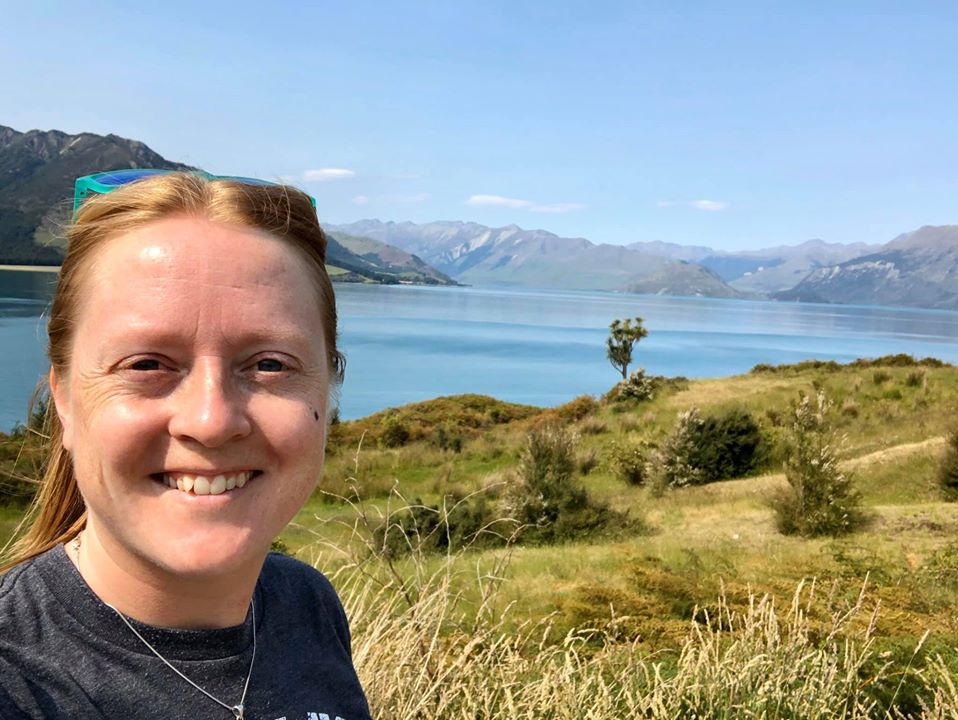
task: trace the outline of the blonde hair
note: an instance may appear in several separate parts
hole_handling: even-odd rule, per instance
[[[342,381],[344,358],[338,351],[335,296],[324,264],[327,242],[309,197],[297,189],[279,185],[255,185],[229,180],[210,180],[188,173],[172,173],[141,180],[104,195],[96,195],[85,201],[67,232],[68,250],[62,265],[48,323],[48,355],[55,374],[65,377],[70,362],[77,309],[84,293],[89,291],[85,281],[97,250],[111,238],[156,221],[179,215],[195,216],[225,224],[261,230],[288,244],[303,257],[315,280],[321,308],[331,383],[334,387]],[[19,528],[22,534],[0,560],[0,573],[74,537],[86,522],[85,506],[78,489],[71,457],[62,444],[62,428],[53,401],[47,404],[44,426],[48,455],[39,489]]]

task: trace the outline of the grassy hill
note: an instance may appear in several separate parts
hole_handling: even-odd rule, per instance
[[[456,396],[410,405],[332,426],[326,472],[313,497],[283,534],[279,546],[333,575],[352,619],[356,661],[377,715],[407,718],[574,718],[587,703],[592,718],[659,717],[956,717],[958,701],[953,679],[958,668],[958,503],[944,502],[934,476],[958,407],[958,368],[897,358],[840,365],[829,362],[758,368],[745,375],[712,380],[663,382],[650,400],[621,402],[583,397],[551,410],[511,404],[478,395]],[[531,543],[473,550],[391,556],[380,552],[382,520],[403,518],[404,505],[452,510],[481,498],[504,498],[518,482],[529,431],[556,425],[575,435],[576,477],[594,502],[605,504],[626,520],[596,535],[557,544]],[[861,495],[867,522],[855,532],[839,537],[804,538],[779,534],[770,500],[786,483],[780,466],[795,399],[822,391],[831,398],[840,460]],[[646,485],[629,485],[615,469],[617,447],[662,445],[681,413],[694,405],[705,417],[736,408],[756,419],[767,445],[760,462],[747,477],[655,493]],[[1,529],[10,533],[17,510],[10,506]]]

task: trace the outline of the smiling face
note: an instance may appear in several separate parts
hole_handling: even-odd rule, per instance
[[[158,221],[107,241],[93,259],[84,278],[69,367],[54,379],[54,397],[87,511],[87,527],[114,560],[177,575],[229,574],[261,563],[273,537],[286,525],[310,494],[322,470],[329,377],[318,293],[304,261],[292,247],[259,231],[218,224],[189,216]]]

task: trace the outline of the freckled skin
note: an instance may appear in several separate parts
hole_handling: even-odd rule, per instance
[[[223,577],[250,589],[272,540],[304,503],[322,472],[326,425],[315,421],[325,412],[329,382],[320,311],[314,283],[294,249],[260,232],[184,217],[162,220],[108,241],[98,253],[84,289],[68,373],[53,378],[55,403],[64,427],[64,444],[73,456],[78,483],[88,509],[88,526],[84,536],[86,573],[99,578],[98,594],[135,595],[140,584],[161,590],[176,580],[204,581],[211,589]],[[150,476],[167,471],[237,471],[261,470],[245,487],[204,503],[164,486]]]

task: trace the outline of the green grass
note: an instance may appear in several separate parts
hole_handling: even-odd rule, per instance
[[[578,399],[560,408],[543,410],[473,395],[436,399],[333,425],[325,474],[316,492],[281,536],[293,553],[333,573],[364,555],[363,534],[354,532],[356,508],[335,496],[351,496],[354,487],[374,525],[390,510],[417,499],[429,504],[513,482],[527,430],[541,423],[559,423],[578,434],[578,453],[594,451],[599,464],[580,480],[595,499],[645,521],[647,532],[573,544],[467,553],[455,562],[471,578],[509,556],[509,571],[501,592],[502,602],[513,604],[510,623],[551,621],[562,631],[588,624],[654,652],[680,646],[696,606],[709,607],[724,588],[729,606],[740,609],[751,593],[767,593],[785,603],[799,582],[814,577],[821,592],[847,601],[867,582],[868,602],[881,602],[882,614],[876,631],[883,641],[905,643],[931,629],[935,641],[958,646],[958,624],[952,612],[958,591],[958,566],[948,553],[958,535],[958,504],[941,502],[934,481],[936,463],[958,408],[958,368],[883,366],[886,377],[876,384],[874,367],[794,368],[662,387],[652,401],[619,405]],[[822,388],[833,402],[835,423],[845,439],[840,453],[861,492],[869,520],[863,529],[842,540],[783,537],[777,531],[768,498],[784,481],[774,448],[769,463],[750,477],[673,491],[654,498],[645,487],[631,487],[615,476],[610,461],[613,441],[659,443],[669,433],[678,413],[695,404],[703,414],[741,406],[757,418],[773,444],[779,441],[798,392],[813,393]],[[402,447],[386,448],[379,444],[380,427],[389,416],[407,425],[410,440]],[[13,532],[17,509],[0,510],[0,537]],[[458,451],[438,446],[439,430],[461,440]],[[427,567],[438,568],[444,558],[426,559]]]

